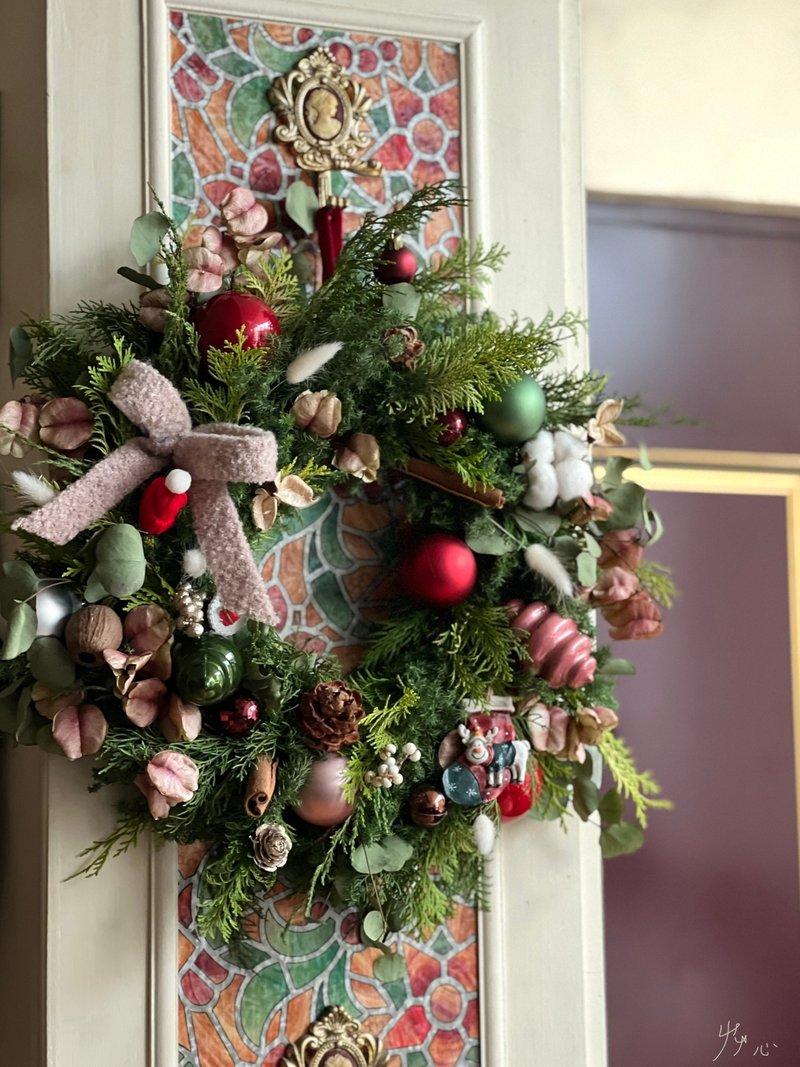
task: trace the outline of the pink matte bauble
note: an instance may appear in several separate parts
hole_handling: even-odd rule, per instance
[[[210,347],[223,350],[228,342],[236,344],[238,330],[244,329],[244,349],[267,347],[272,337],[281,333],[277,317],[264,301],[255,295],[236,291],[226,291],[215,296],[193,312],[193,323],[198,335],[200,352],[204,355]]]
[[[400,565],[400,588],[407,597],[433,607],[444,608],[455,606],[467,598],[474,587],[477,576],[477,564],[474,554],[464,541],[449,533],[437,532],[420,537],[403,555]]]
[[[354,807],[346,801],[343,791],[343,779],[347,761],[345,757],[334,755],[316,761],[312,764],[309,776],[300,793],[299,798],[294,810],[303,820],[315,826],[328,827],[340,824],[352,813]]]
[[[454,409],[439,416],[437,420],[444,427],[438,438],[438,444],[446,447],[463,437],[469,426],[468,416],[462,409]]]
[[[533,802],[533,786],[531,775],[527,774],[523,783],[509,783],[496,799],[503,821],[510,821],[525,815],[531,809]]]

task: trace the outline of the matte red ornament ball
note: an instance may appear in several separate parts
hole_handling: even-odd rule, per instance
[[[254,699],[246,697],[236,697],[232,705],[221,709],[218,714],[220,728],[227,734],[231,736],[244,736],[252,730],[260,719],[260,709],[258,704]]]
[[[496,799],[503,821],[511,821],[524,815],[531,809],[533,802],[533,786],[531,775],[527,774],[523,783],[509,783]]]
[[[454,409],[439,416],[437,420],[444,427],[438,438],[438,444],[446,447],[463,437],[469,426],[468,416],[462,409]]]
[[[374,273],[378,281],[386,285],[411,282],[417,273],[418,266],[416,256],[412,250],[404,246],[397,247],[390,241],[380,254],[375,264]]]
[[[400,588],[407,597],[433,607],[442,608],[453,607],[467,598],[473,589],[477,576],[477,564],[474,554],[464,541],[447,532],[436,532],[419,537],[405,552],[400,562]]]
[[[227,342],[236,344],[238,330],[244,329],[244,349],[267,347],[272,336],[280,334],[280,325],[277,317],[265,302],[255,295],[236,291],[226,291],[215,296],[195,310],[192,317],[198,337],[200,351],[204,356],[209,348],[224,349]]]

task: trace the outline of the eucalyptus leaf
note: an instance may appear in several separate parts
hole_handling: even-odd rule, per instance
[[[8,629],[0,658],[11,661],[29,649],[36,635],[37,623],[36,613],[29,603],[18,603],[8,617]]]
[[[643,832],[638,825],[628,822],[621,822],[604,828],[600,835],[601,851],[604,859],[635,852],[642,846],[644,839]]]
[[[597,810],[599,799],[599,790],[595,783],[589,778],[579,778],[574,781],[573,794],[573,808],[582,820],[586,821],[593,812]]]
[[[539,535],[546,538],[554,537],[562,526],[562,518],[553,512],[549,511],[536,512],[521,506],[512,511],[512,518],[522,529]]]
[[[643,441],[639,445],[639,452],[638,463],[641,468],[645,470],[652,470],[652,463],[649,457],[649,453],[647,447]]]
[[[46,721],[43,717],[37,714],[31,700],[31,688],[26,688],[20,694],[17,707],[17,720],[14,736],[17,743],[22,745],[31,746],[36,744],[36,735],[38,730]]]
[[[586,551],[594,558],[598,560],[602,553],[602,548],[599,542],[592,534],[585,530],[584,531],[585,552]]]
[[[399,871],[413,854],[413,849],[410,845],[397,835],[390,835],[379,841],[366,846],[358,846],[351,852],[351,862],[354,869],[358,872],[364,874],[372,874],[388,871]]]
[[[31,671],[35,679],[51,689],[58,691],[69,689],[75,683],[75,666],[62,643],[55,636],[44,636],[35,638],[28,652],[28,658]]]
[[[625,482],[616,488],[609,490],[605,493],[608,502],[612,504],[614,509],[609,517],[605,522],[606,529],[628,529],[635,526],[644,520],[646,513],[645,509],[646,495],[644,489],[635,482]]]
[[[583,762],[574,762],[573,767],[575,777],[583,779],[591,779],[593,775],[593,749],[592,752],[587,751],[586,758]]]
[[[35,743],[39,748],[48,753],[65,757],[64,751],[53,736],[52,723],[48,721],[37,728],[35,735]]]
[[[636,675],[636,669],[634,665],[624,658],[610,658],[603,666],[598,673],[605,676],[624,675]]]
[[[655,544],[661,539],[664,531],[663,523],[658,512],[648,509],[646,515],[646,528],[649,534],[648,546]]]
[[[581,552],[581,546],[574,538],[567,536],[556,537],[553,543],[554,550],[559,559],[567,565],[576,560]]]
[[[311,234],[316,230],[315,215],[320,207],[319,199],[314,189],[300,180],[295,180],[288,188],[286,198],[286,212],[291,220],[307,234]]]
[[[130,239],[130,249],[136,264],[145,265],[159,253],[163,237],[170,231],[170,219],[160,211],[152,211],[136,218],[132,225]]]
[[[402,282],[383,287],[382,302],[384,307],[395,310],[409,320],[415,319],[421,302],[421,296],[410,283]]]
[[[382,941],[387,931],[383,918],[380,912],[376,910],[371,910],[362,918],[361,928],[363,936],[367,939],[373,942],[378,943]]]
[[[597,565],[596,558],[592,556],[589,552],[583,551],[577,557],[576,561],[578,582],[585,587],[589,587],[595,584],[597,577]]]
[[[633,460],[619,456],[612,456],[607,459],[605,466],[605,473],[603,478],[602,487],[604,491],[619,487],[622,483],[622,478],[625,471],[634,464]]]
[[[12,384],[24,374],[33,359],[33,348],[31,339],[26,330],[20,326],[14,326],[10,331],[9,339],[10,345],[9,365]]]
[[[604,824],[615,824],[621,821],[624,809],[624,799],[616,788],[611,788],[600,799],[597,810]]]
[[[83,598],[87,603],[92,604],[96,603],[106,598],[109,594],[103,585],[97,578],[94,571],[90,576],[84,589]]]
[[[128,597],[140,589],[145,579],[145,560],[141,536],[136,528],[128,524],[117,524],[106,529],[100,537],[96,546],[96,565],[92,575],[112,596],[119,598]]]
[[[396,952],[386,953],[378,958],[373,965],[373,974],[375,978],[384,983],[402,980],[406,974],[406,965],[404,956]]]
[[[486,523],[479,519],[472,523],[467,531],[465,538],[466,543],[473,552],[480,554],[498,556],[503,555],[518,547],[510,537],[503,531],[490,522]]]
[[[2,577],[0,581],[0,612],[10,622],[10,615],[19,602],[34,601],[38,586],[38,579],[32,568],[23,561],[16,560],[2,563]]]
[[[546,786],[544,786],[537,801],[530,810],[529,814],[529,818],[541,822],[554,821],[560,818],[562,814],[561,808],[559,804],[553,801],[551,793]]]
[[[150,276],[126,266],[123,266],[118,268],[116,273],[122,277],[140,286],[153,290],[163,288],[163,285]]]

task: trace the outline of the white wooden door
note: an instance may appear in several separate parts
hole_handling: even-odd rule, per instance
[[[278,0],[195,0],[182,6],[193,11],[360,30],[400,33],[457,43],[462,53],[462,116],[469,230],[510,249],[509,264],[491,294],[496,310],[541,317],[548,308],[585,308],[583,206],[579,120],[579,0],[432,0],[400,8],[394,0],[372,0],[367,4]],[[58,759],[26,755],[11,771],[12,803],[27,812],[32,828],[10,827],[7,863],[42,844],[44,891],[38,911],[41,935],[43,1000],[11,990],[7,1003],[16,1014],[20,1053],[16,1062],[61,1067],[93,1067],[113,1062],[121,1067],[172,1067],[176,1062],[176,872],[174,851],[140,848],[113,861],[96,880],[67,881],[81,847],[108,832],[113,820],[108,796],[87,796],[88,775]],[[129,291],[113,272],[126,258],[128,222],[148,207],[147,180],[166,197],[169,187],[167,4],[162,0],[41,0],[27,6],[29,44],[47,51],[35,97],[46,110],[47,169],[42,172],[35,123],[13,166],[29,183],[13,190],[23,208],[46,205],[46,227],[35,219],[44,242],[36,256],[27,252],[45,307],[63,311],[87,296],[128,300]],[[605,1063],[600,865],[595,828],[581,824],[565,835],[557,826],[526,821],[507,827],[493,864],[493,907],[480,928],[482,1063],[488,1067],[594,1067]],[[20,307],[34,311],[16,274],[4,294],[4,316],[13,322]],[[22,217],[5,226],[4,244],[26,238]],[[36,899],[35,884],[11,897],[16,907]],[[46,1040],[40,1050],[33,1034],[46,1021]],[[23,938],[10,932],[7,941],[23,952]],[[20,60],[9,53],[10,70],[20,71]],[[585,364],[586,352],[575,350],[571,358]],[[10,53],[17,47],[9,37],[2,47]]]

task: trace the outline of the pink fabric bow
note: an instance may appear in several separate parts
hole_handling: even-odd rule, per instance
[[[15,522],[13,526],[62,546],[165,466],[178,466],[193,475],[188,497],[197,537],[225,609],[274,625],[277,619],[251,554],[238,515],[227,491],[227,482],[261,483],[275,480],[277,448],[273,433],[256,428],[219,423],[192,427],[189,412],[176,387],[154,368],[135,359],[124,368],[108,394],[117,408],[148,435],[127,441],[48,503]]]

